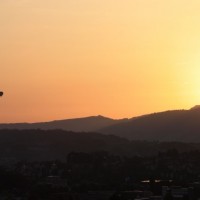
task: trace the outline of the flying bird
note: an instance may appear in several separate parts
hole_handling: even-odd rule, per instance
[[[3,96],[3,92],[1,90],[0,92],[0,96]]]

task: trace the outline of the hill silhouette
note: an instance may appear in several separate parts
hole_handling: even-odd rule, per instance
[[[124,156],[150,156],[155,155],[160,152],[172,149],[176,149],[181,152],[186,152],[194,150],[200,150],[200,144],[183,143],[173,142],[158,142],[136,141],[130,141],[126,139],[115,136],[109,135],[105,135],[93,132],[91,133],[84,132],[84,133],[64,131],[62,130],[0,130],[0,164],[6,162],[24,160],[31,161],[36,160],[40,161],[47,160],[65,160],[67,155],[71,152],[100,152],[104,151],[108,152],[112,154]]]
[[[34,123],[22,123],[4,124],[0,124],[0,129],[17,129],[21,130],[28,129],[40,129],[47,130],[60,129],[70,131],[80,132],[82,131],[86,132],[90,132],[98,130],[103,128],[109,126],[116,124],[123,121],[126,121],[126,119],[118,120],[116,120],[99,115],[100,116],[93,116],[81,118],[68,119],[62,120],[57,120],[48,122]]]
[[[130,119],[125,122],[110,126],[98,131],[105,134],[111,134],[133,140],[145,140],[152,141],[156,140],[161,141],[169,141],[192,142],[200,142],[200,111],[199,107],[194,107],[193,109],[187,110],[181,110],[169,111],[157,113],[146,115],[139,117]]]
[[[200,109],[200,105],[196,105],[189,110],[193,110]]]
[[[0,124],[0,129],[16,129],[20,130],[29,129],[34,129],[51,130],[58,129],[76,132],[98,132],[107,135],[113,135],[125,138],[131,140],[163,141],[195,142],[200,142],[200,106],[198,105],[188,110],[175,110],[156,113],[141,116],[128,119],[115,120],[101,116],[94,116],[82,118],[61,120],[39,123],[27,123],[5,124]]]

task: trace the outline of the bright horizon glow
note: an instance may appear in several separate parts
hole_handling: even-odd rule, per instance
[[[1,0],[0,5],[0,24],[1,28],[0,37],[0,71],[1,77],[0,90],[4,91],[4,95],[0,100],[0,123],[11,122],[34,122],[99,115],[117,119],[122,118],[129,118],[145,114],[167,110],[188,109],[200,103],[200,37],[199,14],[200,0],[170,0],[166,1],[154,0],[83,0],[62,0],[58,2],[54,0]]]

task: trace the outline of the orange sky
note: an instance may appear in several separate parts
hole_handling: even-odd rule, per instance
[[[200,104],[200,11],[200,0],[169,0],[165,1],[157,0],[56,0],[0,0],[0,7],[0,76],[0,89],[6,93],[0,100],[0,122],[30,122],[79,117],[99,114],[114,118],[131,117],[142,114],[172,109],[187,109],[196,104]]]

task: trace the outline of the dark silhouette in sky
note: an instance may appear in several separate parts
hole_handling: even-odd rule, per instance
[[[3,93],[4,92],[0,91],[0,97],[3,96]]]

